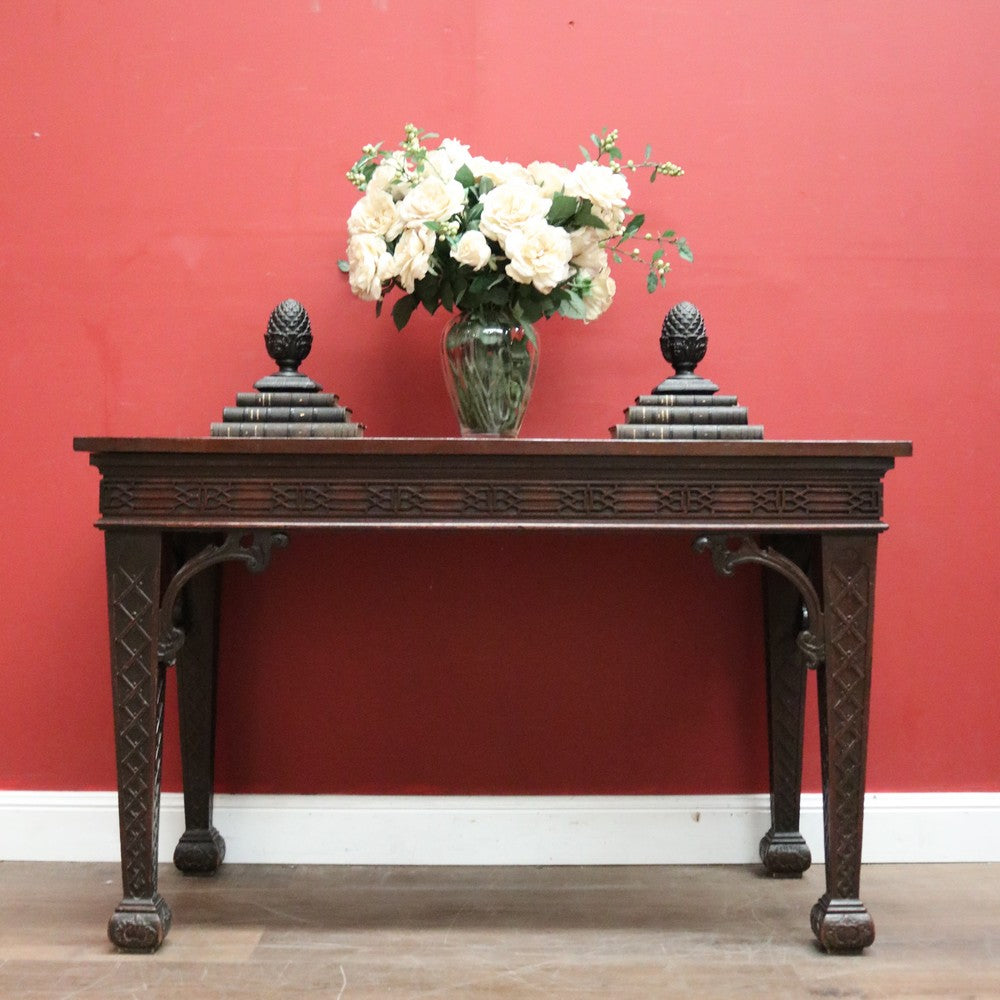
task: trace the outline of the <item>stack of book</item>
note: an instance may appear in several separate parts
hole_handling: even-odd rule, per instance
[[[336,394],[315,391],[253,391],[237,393],[235,406],[223,408],[223,421],[211,423],[211,437],[362,437],[365,425],[351,421],[349,409],[340,405]]]
[[[763,439],[763,425],[749,425],[747,407],[738,405],[737,396],[679,392],[655,393],[636,397],[635,404],[624,409],[625,422],[610,428],[613,437],[627,439]]]
[[[676,371],[652,390],[650,394],[637,397],[634,405],[625,408],[625,422],[609,428],[613,437],[624,439],[668,439],[691,440],[722,439],[763,439],[763,425],[749,425],[747,407],[739,406],[736,395],[717,395],[718,385],[695,372],[696,365],[704,358],[708,340],[703,319],[697,308],[688,301],[674,306],[664,319],[660,340],[661,353]]]

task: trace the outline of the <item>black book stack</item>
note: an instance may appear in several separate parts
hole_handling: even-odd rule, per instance
[[[297,369],[310,351],[312,342],[311,325],[306,311],[298,301],[289,298],[278,305],[271,314],[265,336],[268,353],[278,364],[280,370],[257,381],[255,391],[237,393],[235,406],[224,408],[222,422],[212,422],[210,432],[212,437],[363,437],[364,426],[349,419],[352,411],[340,405],[336,394],[322,392],[322,387]]]
[[[625,422],[609,428],[614,437],[624,439],[667,439],[694,440],[717,439],[763,439],[763,425],[749,425],[747,407],[739,406],[736,395],[717,395],[719,386],[693,372],[707,351],[707,338],[703,319],[698,309],[688,301],[674,305],[665,318],[660,339],[661,352],[676,371],[648,394],[637,397],[634,404],[625,409]]]

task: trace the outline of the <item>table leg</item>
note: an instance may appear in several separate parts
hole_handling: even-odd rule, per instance
[[[157,855],[165,672],[158,656],[159,608],[163,555],[160,531],[106,529],[105,538],[114,719],[115,728],[123,897],[109,921],[108,936],[115,945],[128,951],[154,951],[162,943],[170,927],[171,911],[157,889]]]
[[[867,734],[868,726],[877,534],[823,535],[821,551],[826,648],[825,662],[818,667],[818,684],[826,862],[826,892],[812,908],[811,927],[824,948],[830,951],[857,951],[871,944],[875,938],[874,922],[859,897]]]
[[[769,744],[770,796],[771,827],[760,842],[759,853],[765,870],[774,877],[799,877],[811,865],[811,853],[799,829],[802,779],[802,759],[807,666],[796,641],[802,626],[803,597],[799,589],[784,575],[766,569],[762,574],[767,670],[767,709]],[[767,540],[770,547],[793,562],[808,575],[810,555],[816,545],[809,536],[776,536]]]
[[[185,830],[174,851],[174,864],[183,873],[191,875],[211,875],[217,871],[225,857],[225,841],[212,823],[218,647],[218,618],[222,567],[216,563],[197,573],[185,584],[179,598],[184,641],[176,655],[178,703],[185,820]],[[190,535],[179,538],[176,548],[178,566],[206,548],[206,535]]]

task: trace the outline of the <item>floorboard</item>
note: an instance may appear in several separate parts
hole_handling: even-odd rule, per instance
[[[746,866],[476,868],[225,866],[214,879],[185,878],[168,865],[161,869],[161,891],[173,908],[175,926],[156,956],[119,955],[105,939],[105,923],[120,895],[119,868],[110,864],[0,863],[0,998],[80,998],[217,1000],[423,998],[526,998],[642,1000],[661,998],[889,998],[922,997],[1000,998],[1000,865],[872,865],[862,872],[863,896],[876,921],[877,941],[860,956],[827,956],[815,945],[808,923],[809,908],[822,891],[823,869],[817,865],[801,880],[771,880]]]

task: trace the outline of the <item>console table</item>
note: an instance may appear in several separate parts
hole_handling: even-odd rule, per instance
[[[128,951],[155,951],[168,932],[172,915],[156,884],[165,669],[177,666],[186,829],[173,860],[184,873],[213,873],[223,861],[224,841],[212,824],[218,593],[221,563],[234,560],[261,571],[276,548],[301,530],[406,528],[648,530],[689,534],[725,576],[747,562],[763,566],[770,771],[771,825],[759,846],[764,869],[775,876],[800,876],[812,859],[798,828],[806,670],[818,670],[827,890],[811,910],[811,928],[827,951],[857,951],[874,941],[874,922],[859,896],[877,537],[882,530],[882,480],[896,458],[912,454],[909,442],[693,441],[408,439],[79,438],[73,444],[101,471],[99,522],[105,541],[124,897],[109,920],[111,942]]]

